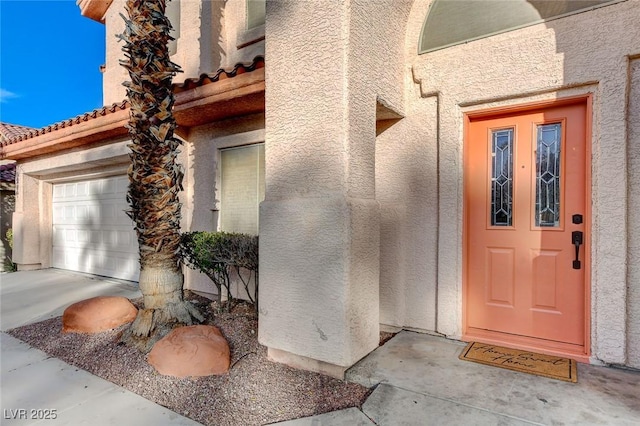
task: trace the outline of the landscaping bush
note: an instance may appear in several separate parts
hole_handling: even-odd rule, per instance
[[[13,272],[17,271],[17,266],[7,254],[7,257],[3,260],[4,262],[4,271],[7,272]],[[10,248],[13,249],[13,232],[12,228],[9,228],[6,232],[5,236],[7,241]]]
[[[230,303],[233,299],[232,288],[232,279],[237,277],[242,284],[247,296],[257,309],[258,301],[258,237],[239,233],[215,232],[196,231],[181,234],[181,253],[183,261],[186,265],[207,275],[213,282],[217,289],[219,306],[221,306],[223,288],[226,292]],[[252,292],[250,284],[253,276],[255,285]]]

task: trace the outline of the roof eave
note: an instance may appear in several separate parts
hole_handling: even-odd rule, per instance
[[[106,12],[111,4],[113,0],[77,0],[76,3],[79,7],[82,15],[98,22],[103,23],[105,22],[104,19]]]
[[[188,128],[227,118],[236,117],[265,111],[264,96],[265,90],[264,67],[250,72],[178,93],[175,98],[174,113],[178,126],[182,128]],[[115,138],[127,136],[125,125],[129,118],[129,107],[108,114],[15,143],[3,146],[0,152],[0,159],[22,160],[42,155],[54,153],[76,147],[110,141]]]
[[[174,115],[179,126],[184,127],[192,127],[227,118],[236,117],[265,111],[265,68],[260,68],[253,71],[244,73],[231,78],[223,79],[216,82],[181,92],[175,95]]]

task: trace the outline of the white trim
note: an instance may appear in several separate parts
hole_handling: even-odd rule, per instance
[[[259,129],[258,130],[248,131],[249,132],[238,133],[226,136],[214,138],[214,141],[218,149],[222,149],[235,147],[239,147],[243,145],[255,144],[256,143],[261,143],[265,141],[265,129]]]

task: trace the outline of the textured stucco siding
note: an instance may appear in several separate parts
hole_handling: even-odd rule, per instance
[[[245,27],[246,17],[245,0],[181,0],[180,5],[180,33],[177,39],[176,53],[171,56],[171,60],[180,66],[183,71],[174,77],[174,83],[180,83],[189,78],[197,78],[204,73],[215,73],[219,68],[231,69],[238,62],[249,63],[257,56],[264,54],[264,31],[259,29],[249,34]],[[126,15],[124,7],[126,0],[114,0],[105,15],[106,37],[106,54],[105,71],[103,79],[103,98],[106,105],[122,101],[126,96],[126,90],[121,83],[130,79],[127,72],[118,62],[125,58],[121,47],[125,44],[116,37],[124,32],[125,25],[120,13]]]
[[[352,1],[332,2],[279,2],[267,4],[266,132],[266,201],[261,205],[260,226],[261,308],[259,339],[268,347],[342,367],[349,366],[377,346],[379,325],[380,213],[375,191],[376,159],[376,102],[381,103],[396,111],[403,110],[403,39],[408,10],[405,3]],[[387,22],[386,26],[374,25],[378,22]]]
[[[18,264],[18,269],[24,269],[39,268],[41,265],[40,250],[40,244],[41,240],[39,232],[39,226],[33,226],[40,223],[39,194],[38,181],[32,177],[22,174],[18,168],[17,178],[18,186],[18,191],[16,194],[16,209],[13,215],[14,243],[13,254],[14,262]]]
[[[349,226],[352,209],[346,198],[347,186],[347,164],[349,153],[347,100],[347,59],[348,17],[343,3],[327,9],[323,3],[269,2],[267,6],[266,30],[268,37],[265,55],[271,59],[266,71],[266,198],[260,209],[260,252],[261,298],[259,336],[261,343],[271,348],[341,366],[347,366],[354,362],[354,346],[354,339],[349,332],[352,327],[357,330],[362,326],[349,323],[350,298],[349,265],[351,234]],[[291,64],[304,64],[291,73]]]
[[[229,68],[240,62],[249,62],[255,57],[259,55],[264,55],[265,49],[265,36],[264,25],[250,30],[246,28],[246,0],[229,0],[223,1],[217,0],[221,4],[218,8],[218,13],[224,29],[221,32],[221,38],[218,42],[219,50],[215,53],[219,60],[217,67]]]
[[[381,205],[380,286],[380,322],[386,325],[436,331],[436,295],[437,223],[437,187],[438,175],[437,152],[437,117],[438,101],[437,96],[422,98],[413,94],[407,102],[406,117],[379,135],[376,142],[376,198]],[[408,80],[409,89],[416,90],[417,86]]]
[[[325,198],[321,199],[309,198],[273,202],[265,201],[261,206],[261,218],[271,219],[260,225],[261,292],[260,306],[259,339],[267,346],[344,367],[349,366],[373,349],[378,338],[377,291],[377,269],[369,267],[378,260],[376,232],[363,232],[361,228],[377,222],[376,211],[370,204],[374,201],[353,200],[348,201],[343,197]]]
[[[629,223],[628,289],[627,300],[628,317],[627,322],[627,345],[628,365],[640,369],[640,58],[636,58],[630,62],[630,82],[628,120],[629,125],[628,132],[629,142],[628,146],[629,156],[629,201],[628,205]]]
[[[266,54],[269,58],[269,65],[266,69],[266,118],[267,132],[266,167],[267,198],[271,200],[301,197],[315,193],[343,193],[346,188],[346,174],[344,163],[347,154],[346,137],[348,113],[345,109],[346,85],[346,40],[348,28],[343,9],[338,5],[328,10],[322,2],[308,2],[303,5],[284,1],[267,3],[267,31],[269,39]],[[284,158],[296,158],[296,161],[280,161]],[[289,71],[295,66],[295,72]]]
[[[113,0],[105,15],[105,26],[106,48],[105,69],[103,75],[103,101],[105,105],[109,105],[113,103],[120,102],[126,97],[126,88],[121,84],[129,79],[128,73],[119,63],[119,61],[125,59],[122,50],[123,42],[118,39],[117,36],[123,34],[125,27],[124,21],[119,14],[125,14],[124,6],[127,0]]]
[[[407,53],[412,67],[414,79],[420,83],[423,97],[438,92],[440,101],[438,124],[439,138],[439,231],[438,268],[438,331],[450,336],[459,336],[462,331],[461,313],[463,193],[462,183],[463,113],[498,106],[516,105],[538,100],[593,93],[592,160],[592,205],[591,347],[594,358],[613,363],[626,363],[627,294],[626,267],[627,216],[626,117],[628,75],[627,58],[640,50],[640,30],[636,23],[640,17],[640,5],[634,1],[624,2],[418,56],[416,44],[420,33],[419,20],[413,16],[426,16],[429,1],[416,1],[407,33]]]

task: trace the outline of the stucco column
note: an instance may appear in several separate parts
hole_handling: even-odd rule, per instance
[[[269,355],[274,360],[340,377],[348,367],[377,347],[379,336],[379,208],[375,198],[375,97],[357,91],[354,74],[349,72],[349,2],[312,2],[267,2],[266,37],[266,57],[270,58],[266,71],[266,196],[260,210],[260,298],[259,341],[269,348]]]
[[[17,176],[16,199],[16,210],[13,214],[13,233],[14,237],[13,258],[13,262],[17,264],[19,270],[26,270],[39,269],[41,266],[39,225],[40,221],[39,180],[22,173],[18,167]]]

